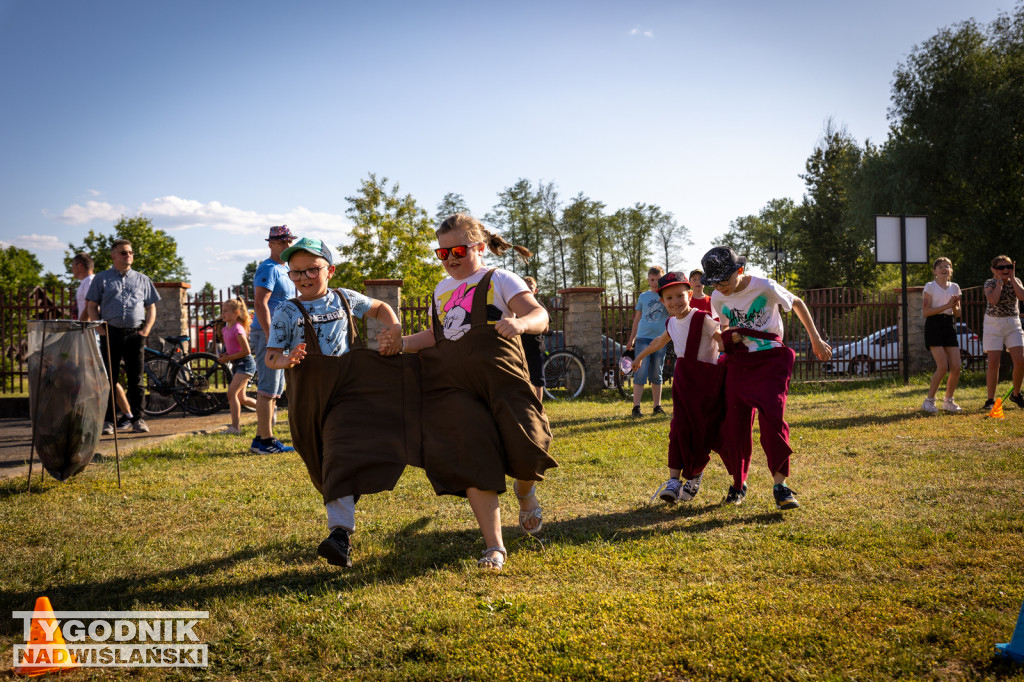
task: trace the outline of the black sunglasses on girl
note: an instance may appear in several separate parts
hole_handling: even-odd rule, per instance
[[[1011,264],[1002,264],[994,267],[994,269],[1004,271],[1013,269],[1014,266]]]
[[[467,255],[469,247],[475,246],[480,244],[483,242],[470,243],[472,244],[458,245],[446,248],[444,247],[435,249],[435,253],[438,259],[444,261],[451,255],[457,258],[462,258]]]

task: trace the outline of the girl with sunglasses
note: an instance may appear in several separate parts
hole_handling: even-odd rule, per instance
[[[987,302],[983,326],[983,348],[987,356],[987,400],[982,410],[989,410],[994,406],[999,374],[1000,358],[1004,345],[1010,355],[1013,363],[1012,392],[1009,398],[1019,407],[1024,408],[1024,399],[1021,395],[1021,385],[1024,378],[1024,335],[1019,315],[1019,301],[1024,300],[1024,289],[1020,279],[1015,277],[1015,264],[1008,256],[1000,255],[993,259],[991,264],[992,278],[987,280],[983,287]]]
[[[512,249],[525,260],[533,254],[525,248],[512,245],[467,214],[452,215],[436,231],[439,247],[435,251],[449,276],[436,286],[432,298],[432,327],[414,335],[381,339],[382,353],[387,344],[398,351],[419,352],[422,370],[423,393],[422,410],[423,465],[436,493],[467,497],[487,546],[477,564],[482,569],[501,570],[507,556],[502,537],[498,495],[506,490],[506,476],[512,476],[520,506],[519,523],[524,531],[533,535],[542,528],[542,510],[535,493],[535,482],[543,479],[545,470],[558,465],[548,454],[551,436],[548,420],[531,385],[520,335],[543,333],[549,318],[518,274],[484,266],[484,248],[499,256]]]
[[[940,412],[935,403],[936,395],[943,377],[948,373],[942,409],[948,412],[957,413],[963,411],[954,400],[954,395],[961,373],[960,351],[954,319],[961,315],[961,291],[959,286],[951,281],[953,269],[950,259],[942,256],[933,262],[934,279],[924,286],[922,312],[925,319],[925,346],[932,354],[936,368],[931,378],[928,395],[922,405],[922,410],[931,413]]]

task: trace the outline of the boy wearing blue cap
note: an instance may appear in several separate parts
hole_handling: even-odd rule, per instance
[[[329,290],[328,283],[335,270],[330,249],[320,240],[304,238],[282,252],[281,257],[288,266],[288,278],[295,283],[298,296],[278,306],[272,318],[265,359],[268,368],[288,370],[292,438],[317,490],[323,495],[330,534],[318,547],[318,554],[334,566],[351,567],[349,537],[355,526],[355,503],[359,495],[392,489],[405,465],[404,440],[391,441],[387,434],[377,433],[371,440],[364,437],[366,431],[376,432],[373,415],[388,412],[359,394],[367,384],[390,383],[385,393],[375,394],[377,401],[402,402],[386,373],[390,367],[380,367],[364,354],[353,360],[351,351],[356,343],[354,318],[369,316],[388,326],[395,335],[401,336],[401,324],[389,304],[347,289]],[[380,350],[381,355],[395,355],[398,351],[390,347]],[[401,364],[395,366],[401,387]],[[387,424],[391,431],[402,430],[399,425]]]

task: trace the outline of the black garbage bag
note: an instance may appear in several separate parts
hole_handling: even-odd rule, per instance
[[[28,366],[30,413],[33,426],[35,451],[46,470],[56,479],[64,481],[82,470],[91,462],[100,439],[110,388],[97,343],[96,330],[103,323],[68,320],[33,320],[28,322],[29,330],[28,345],[29,349]]]

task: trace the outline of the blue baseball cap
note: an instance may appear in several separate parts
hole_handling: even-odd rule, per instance
[[[333,257],[329,247],[320,240],[309,238],[303,238],[282,252],[281,256],[282,262],[288,262],[291,256],[298,251],[305,251],[314,255],[325,259],[329,265],[333,265]]]

